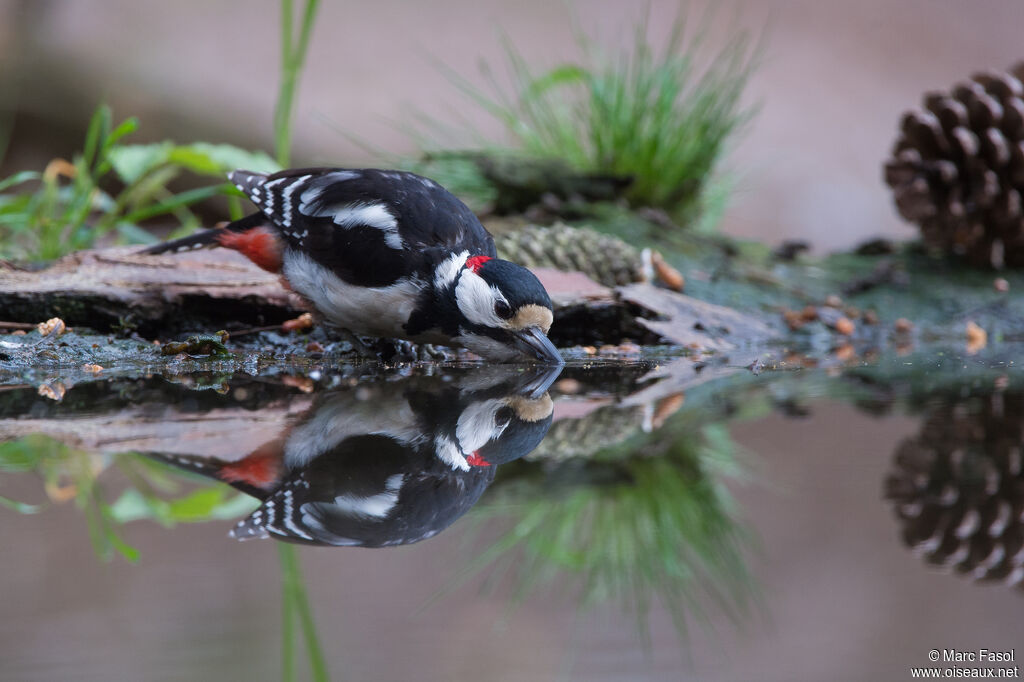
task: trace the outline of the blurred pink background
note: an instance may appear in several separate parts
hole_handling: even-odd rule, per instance
[[[925,90],[944,88],[980,69],[1004,68],[1023,57],[1024,4],[1018,0],[921,0],[840,2],[836,0],[740,0],[718,4],[711,46],[720,45],[734,23],[764,35],[767,48],[749,89],[749,102],[761,104],[757,118],[727,160],[727,169],[739,174],[739,184],[721,228],[729,234],[769,241],[804,238],[821,251],[845,247],[876,235],[909,239],[915,231],[898,220],[880,174],[902,111],[917,104]],[[39,155],[70,155],[79,144],[88,113],[103,99],[113,104],[117,118],[138,114],[144,127],[136,139],[210,140],[269,149],[278,75],[278,3],[217,0],[143,3],[131,0],[0,0],[1,125],[11,125],[10,111],[19,111],[4,171],[40,164]],[[428,3],[382,0],[368,4],[324,1],[298,98],[295,126],[295,163],[374,164],[374,156],[358,143],[394,154],[414,154],[416,142],[401,130],[416,125],[416,110],[456,125],[465,118],[483,135],[498,136],[499,127],[457,91],[438,66],[439,61],[479,83],[478,63],[483,58],[502,72],[502,33],[538,68],[550,67],[580,55],[572,35],[575,25],[613,45],[628,43],[632,28],[650,3],[653,41],[661,41],[680,4],[672,1],[626,2],[603,0],[557,3],[534,0],[446,0]],[[690,2],[689,15],[696,20],[709,3]],[[467,129],[462,145],[474,138]]]

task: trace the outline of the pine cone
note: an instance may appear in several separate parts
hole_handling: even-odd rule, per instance
[[[903,541],[920,553],[929,564],[942,566],[982,581],[1002,581],[1017,587],[1024,586],[1024,474],[1022,468],[1024,421],[1024,393],[997,393],[990,396],[951,400],[934,410],[924,421],[919,435],[903,442],[894,455],[895,469],[886,481],[886,498],[891,500],[903,525]]]
[[[498,254],[502,257],[528,267],[547,267],[567,271],[578,271],[587,274],[591,279],[610,287],[648,280],[645,254],[619,239],[584,228],[576,228],[561,223],[548,227],[532,226],[495,236]]]
[[[923,109],[910,110],[903,116],[900,135],[885,169],[885,181],[893,189],[896,207],[904,218],[919,225],[926,244],[963,257],[974,265],[984,267],[1024,267],[1024,106],[1024,62],[1007,72],[988,72],[976,75],[948,93],[931,93],[924,96]]]

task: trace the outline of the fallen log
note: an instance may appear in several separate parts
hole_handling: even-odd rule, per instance
[[[133,248],[123,247],[80,252],[64,257],[45,269],[27,270],[0,264],[0,322],[33,323],[60,316],[69,327],[82,326],[104,333],[126,329],[148,338],[166,338],[184,333],[239,329],[279,324],[303,312],[301,299],[281,285],[278,277],[261,270],[235,252],[222,249],[170,255],[142,255]],[[636,284],[613,289],[598,284],[581,274],[539,269],[537,273],[551,295],[556,310],[552,338],[561,346],[616,344],[628,339],[641,344],[670,343],[718,350],[764,342],[777,333],[761,318],[645,284]]]

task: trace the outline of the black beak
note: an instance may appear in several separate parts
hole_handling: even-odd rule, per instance
[[[562,364],[556,365],[547,364],[532,367],[532,376],[530,370],[523,372],[516,392],[534,401],[543,396],[562,372]]]
[[[514,345],[520,352],[542,363],[560,366],[564,365],[564,361],[556,348],[539,327],[533,326],[512,333]]]

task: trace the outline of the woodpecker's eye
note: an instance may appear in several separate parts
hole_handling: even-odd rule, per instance
[[[508,303],[502,300],[495,301],[494,311],[497,316],[502,319],[509,319],[513,316],[513,312]]]
[[[510,422],[514,414],[514,412],[512,408],[505,406],[496,412],[494,419],[495,421],[495,425],[499,427],[504,427]]]

